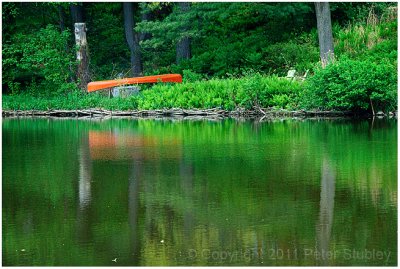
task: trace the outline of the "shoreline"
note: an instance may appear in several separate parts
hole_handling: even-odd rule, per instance
[[[215,108],[213,109],[168,109],[146,110],[114,111],[110,110],[98,109],[68,110],[2,110],[2,118],[25,117],[44,117],[67,118],[109,118],[111,117],[126,118],[132,117],[137,118],[220,118],[260,118],[265,119],[294,117],[297,118],[364,118],[373,117],[373,115],[361,115],[348,111],[314,111],[298,110],[268,109],[256,108],[253,110],[239,110],[229,111]],[[397,118],[397,112],[388,115],[382,114],[375,116],[385,118]]]

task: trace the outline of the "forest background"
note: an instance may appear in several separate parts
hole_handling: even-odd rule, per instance
[[[371,112],[372,108],[386,112],[397,110],[397,3],[365,3],[330,3],[335,60],[323,67],[320,60],[316,14],[314,3],[253,3],[249,2],[189,3],[160,2],[140,3],[102,3],[2,2],[2,107],[9,110],[102,108],[113,110],[180,108],[219,108],[231,111],[238,109],[252,109],[256,107],[297,110],[302,109],[352,111],[359,113]],[[143,86],[140,94],[126,98],[112,98],[96,93],[86,94],[80,89],[77,74],[76,48],[73,33],[76,22],[86,22],[89,53],[89,67],[90,81],[94,81],[155,74],[178,73],[183,75],[184,83]],[[289,69],[294,69],[300,78],[307,74],[307,79],[284,79]]]

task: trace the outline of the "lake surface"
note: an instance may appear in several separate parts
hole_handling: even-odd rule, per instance
[[[280,120],[268,122],[225,120],[221,121],[191,121],[114,119],[106,120],[36,119],[3,119],[2,128],[2,204],[2,265],[117,265],[397,265],[397,120],[358,121],[346,120]]]

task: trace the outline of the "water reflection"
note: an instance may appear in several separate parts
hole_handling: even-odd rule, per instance
[[[92,161],[90,155],[88,137],[83,137],[80,146],[78,154],[79,166],[79,204],[81,209],[89,205],[91,198],[91,185]]]
[[[181,158],[179,162],[179,172],[180,176],[181,188],[183,191],[183,198],[190,203],[184,208],[183,215],[183,223],[184,241],[190,243],[188,242],[192,242],[192,236],[194,228],[194,219],[193,204],[190,202],[193,202],[194,198],[193,188],[194,186],[193,178],[194,174],[194,168],[192,164],[188,161],[183,158]]]
[[[129,211],[128,215],[129,219],[128,221],[130,229],[130,234],[131,250],[133,258],[133,262],[138,265],[140,257],[140,241],[139,218],[139,191],[142,173],[142,164],[140,160],[133,160],[132,165],[132,170],[130,171],[128,201],[129,204],[128,209]]]
[[[335,180],[336,174],[333,168],[333,166],[328,160],[326,156],[324,156],[321,172],[321,183],[320,206],[319,217],[317,229],[317,244],[319,253],[321,253],[321,265],[329,265],[329,261],[332,259],[328,254],[330,251],[330,243],[332,226],[333,222],[334,208],[335,186]]]
[[[90,156],[89,147],[89,141],[87,136],[83,136],[78,150],[78,154],[77,158],[79,162],[79,187],[78,191],[79,203],[78,202],[79,208],[77,212],[76,222],[77,224],[77,232],[76,236],[77,240],[80,244],[84,246],[90,244],[93,238],[92,231],[92,226],[89,220],[90,213],[91,209],[91,203],[92,195],[91,191],[92,173],[92,161]]]
[[[372,131],[369,125],[325,122],[294,122],[260,123],[255,127],[252,122],[196,122],[138,121],[129,120],[112,122],[58,122],[51,128],[39,121],[33,123],[34,130],[40,130],[39,135],[32,135],[19,124],[5,127],[6,147],[13,149],[4,157],[3,210],[5,223],[3,256],[9,264],[30,265],[35,258],[38,265],[321,265],[382,265],[382,261],[330,259],[324,254],[319,258],[304,254],[303,249],[315,249],[320,253],[328,253],[333,247],[362,250],[374,248],[396,252],[396,234],[397,171],[394,165],[396,133],[394,126],[384,130],[376,123]],[[33,249],[31,258],[22,260],[15,249]],[[27,149],[26,141],[40,141]],[[189,250],[197,251],[197,256],[189,257]],[[396,259],[392,257],[388,264],[395,264]],[[52,158],[36,159],[38,155]],[[118,263],[111,261],[117,257]],[[230,254],[237,256],[225,258]]]

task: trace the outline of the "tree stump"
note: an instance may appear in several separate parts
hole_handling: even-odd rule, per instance
[[[77,76],[79,84],[79,88],[84,92],[87,92],[87,85],[90,81],[89,64],[89,59],[88,46],[86,36],[86,23],[75,23],[75,38],[77,49],[77,59],[78,63]]]

